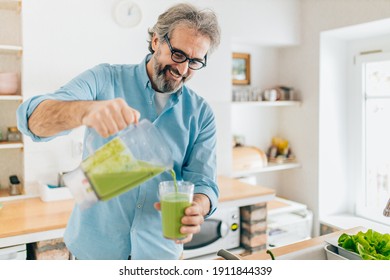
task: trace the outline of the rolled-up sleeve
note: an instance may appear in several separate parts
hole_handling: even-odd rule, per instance
[[[16,113],[17,115],[17,124],[18,128],[23,134],[28,136],[35,142],[48,141],[58,136],[67,134],[71,131],[64,131],[54,136],[48,137],[40,137],[36,135],[29,129],[28,122],[29,118],[35,109],[41,102],[45,100],[52,99],[59,100],[56,95],[56,98],[51,97],[52,94],[45,95],[35,96],[23,102],[18,108]]]
[[[40,103],[46,100],[76,101],[79,100],[94,100],[99,92],[104,86],[104,78],[105,64],[102,64],[84,72],[73,79],[68,83],[53,93],[50,93],[42,95],[38,95],[30,98],[23,102],[18,108],[16,113],[18,130],[29,137],[34,141],[40,142],[41,141],[48,141],[56,137],[70,133],[70,130],[64,131],[53,136],[49,137],[39,137],[29,130],[28,121],[31,115]]]

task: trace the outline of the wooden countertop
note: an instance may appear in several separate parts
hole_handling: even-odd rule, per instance
[[[32,199],[27,199],[3,202],[3,208],[0,212],[0,238],[51,230],[65,228],[74,204],[74,200],[68,200],[48,202],[44,202],[39,198],[30,198]]]
[[[313,238],[303,241],[280,247],[271,249],[270,250],[273,254],[276,260],[284,255],[317,246],[325,246],[326,242],[325,241],[335,237],[339,236],[343,233],[351,234],[355,234],[361,231],[365,232],[367,229],[363,227],[356,227],[351,229],[343,230],[339,231]],[[270,260],[271,258],[269,254],[268,255],[265,250],[258,253],[256,253],[242,257],[241,258],[245,260]]]
[[[19,235],[35,233],[65,228],[74,204],[74,200],[64,200],[60,201],[44,202],[39,198],[30,198],[28,199],[16,200],[12,201],[2,202],[3,207],[0,211],[0,238],[10,237]],[[270,189],[258,186],[254,186],[226,177],[218,177],[218,183],[220,190],[220,202],[231,202],[236,200],[242,203],[254,198],[265,197],[270,195],[274,195],[274,191]]]
[[[258,196],[275,196],[275,191],[271,189],[264,187],[260,186],[256,186],[241,182],[235,179],[229,178],[230,177],[219,176],[217,182],[218,180],[218,185],[220,190],[220,194],[219,203],[224,202],[236,200],[252,198]]]

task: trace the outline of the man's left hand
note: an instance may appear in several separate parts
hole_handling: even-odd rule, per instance
[[[188,234],[184,239],[176,240],[174,241],[178,244],[182,244],[190,242],[192,239],[194,234],[199,232],[201,224],[204,222],[204,216],[208,213],[210,208],[210,204],[209,200],[207,196],[202,194],[194,194],[194,198],[191,205],[185,209],[185,215],[183,216],[181,221],[183,225],[181,226],[180,231],[183,234]],[[155,208],[158,210],[162,209],[159,202],[155,204]]]

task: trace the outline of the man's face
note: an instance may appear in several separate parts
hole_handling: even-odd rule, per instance
[[[152,81],[153,87],[156,91],[164,93],[171,93],[175,92],[182,87],[183,84],[191,78],[196,70],[193,70],[188,67],[189,60],[182,63],[174,62],[171,57],[171,50],[166,42],[153,37],[152,45],[155,51],[152,58],[152,64],[153,68],[152,73]],[[210,41],[208,37],[202,36],[191,29],[184,27],[177,27],[172,33],[169,39],[173,50],[179,51],[185,54],[189,58],[204,61],[205,56],[210,46]]]

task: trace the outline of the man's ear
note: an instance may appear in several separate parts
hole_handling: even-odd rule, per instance
[[[154,33],[152,39],[152,45],[151,43],[153,51],[156,51],[157,50],[160,43],[160,41],[157,35],[155,34],[157,33]]]

